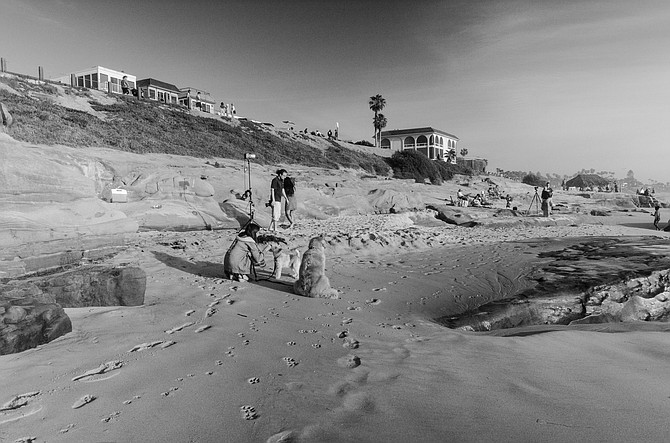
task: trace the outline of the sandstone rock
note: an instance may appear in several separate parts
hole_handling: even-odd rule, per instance
[[[93,306],[137,306],[143,304],[146,287],[146,273],[140,268],[131,266],[110,268],[103,266],[86,266],[74,270],[47,277],[34,279],[34,284],[43,292],[53,296],[56,302],[65,308]]]
[[[444,205],[430,205],[426,208],[437,211],[437,218],[449,224],[453,224],[459,226],[472,227],[478,223],[468,214],[458,209]]]
[[[51,341],[71,331],[72,327],[71,322],[61,306],[53,302],[48,303],[32,298],[18,298],[10,296],[0,290],[0,355],[15,353],[23,351]]]

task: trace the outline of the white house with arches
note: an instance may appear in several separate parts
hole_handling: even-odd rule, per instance
[[[456,145],[460,138],[448,133],[431,127],[420,127],[422,128],[400,129],[391,130],[381,132],[381,148],[396,151],[407,150],[409,149],[419,151],[431,159],[436,159],[447,161],[450,157],[455,164]]]

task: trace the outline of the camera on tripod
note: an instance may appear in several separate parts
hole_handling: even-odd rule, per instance
[[[250,153],[245,153],[244,156],[245,159],[254,159],[256,158],[256,154]]]

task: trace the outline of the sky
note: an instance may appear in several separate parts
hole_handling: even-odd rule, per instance
[[[488,168],[572,175],[583,168],[614,172],[621,179],[632,169],[637,179],[670,182],[670,168],[662,160],[670,144],[670,3],[666,0],[418,0],[410,1],[346,0],[0,0],[0,28],[3,34],[0,56],[6,60],[8,71],[36,75],[40,65],[48,79],[98,65],[136,75],[138,79],[150,77],[183,87],[189,86],[208,91],[217,102],[235,103],[238,115],[281,126],[283,120],[295,121],[296,129],[327,131],[339,123],[341,139],[373,141],[372,111],[368,107],[369,97],[380,93],[386,100],[387,130],[429,126],[456,135],[469,157],[488,158]]]

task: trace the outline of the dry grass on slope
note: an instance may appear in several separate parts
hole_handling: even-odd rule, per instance
[[[256,154],[256,162],[263,164],[296,164],[336,169],[343,167],[363,170],[380,175],[387,175],[390,169],[383,159],[374,155],[352,151],[335,143],[324,151],[308,144],[270,134],[252,122],[242,121],[240,125],[232,126],[219,119],[203,118],[184,112],[182,108],[121,97],[113,104],[91,103],[92,108],[106,118],[102,119],[88,113],[60,106],[54,103],[58,88],[48,85],[35,92],[36,86],[14,79],[0,78],[4,83],[11,79],[13,89],[26,92],[19,95],[0,90],[0,100],[6,104],[15,119],[15,124],[8,131],[12,137],[25,142],[53,145],[59,144],[76,147],[103,147],[138,153],[161,153],[208,158],[241,158],[247,152]],[[87,92],[71,88],[64,88],[66,94],[82,95]]]

